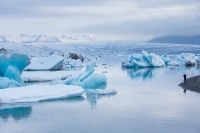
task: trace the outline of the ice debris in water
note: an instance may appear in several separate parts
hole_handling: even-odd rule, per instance
[[[30,63],[30,59],[27,55],[23,54],[19,54],[15,53],[16,54],[13,54],[9,57],[8,57],[4,55],[0,55],[0,84],[1,88],[6,88],[12,86],[22,86],[24,83],[21,77],[21,74],[26,66]]]
[[[191,53],[183,53],[172,58],[171,56],[167,55],[163,55],[161,56],[154,53],[147,53],[146,51],[142,50],[142,54],[133,54],[128,57],[126,62],[122,62],[122,67],[129,68],[137,68],[154,67],[172,66],[184,65],[188,66],[192,66],[197,65],[200,61],[200,55]]]

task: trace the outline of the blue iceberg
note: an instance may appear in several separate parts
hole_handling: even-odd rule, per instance
[[[183,53],[179,55],[173,55],[175,56],[169,55],[163,55],[161,56],[154,53],[149,53],[143,50],[142,49],[142,54],[133,54],[128,57],[126,62],[122,62],[122,67],[127,68],[139,68],[156,67],[173,66],[178,66],[182,65],[189,66],[194,66],[199,64],[200,60],[200,55],[191,53]]]
[[[133,54],[128,57],[127,62],[122,62],[122,66],[128,68],[138,68],[153,67],[162,67],[166,65],[164,60],[158,55],[154,53],[150,53],[150,54],[143,50],[142,49],[142,54]]]
[[[12,84],[11,86],[19,86],[23,85],[24,83],[21,77],[21,74],[26,66],[29,64],[30,64],[30,59],[27,55],[23,54],[19,54],[15,53],[16,54],[13,54],[9,57],[8,57],[4,55],[0,55],[0,84],[1,88],[6,87],[4,88],[10,87],[10,85],[11,84]]]
[[[86,67],[84,72],[83,72],[79,75],[78,76],[74,76],[65,80],[64,83],[68,85],[78,85],[84,88],[85,89],[105,89],[105,88],[107,84],[107,79],[105,75],[103,74],[98,74],[93,72],[95,72],[95,68],[94,68],[96,64],[95,62],[90,62]]]

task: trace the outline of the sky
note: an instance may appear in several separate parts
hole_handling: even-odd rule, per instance
[[[156,37],[170,35],[200,35],[200,0],[0,0],[0,35],[6,35],[29,34],[33,35],[43,33],[51,35],[80,34],[93,34],[97,40],[147,40]]]

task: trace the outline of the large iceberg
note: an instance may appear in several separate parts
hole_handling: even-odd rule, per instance
[[[139,68],[152,67],[162,67],[166,65],[164,60],[158,55],[154,53],[150,53],[150,54],[143,50],[142,49],[142,54],[133,54],[128,57],[127,62],[122,62],[122,66],[125,67]]]
[[[196,54],[188,53],[183,53],[179,55],[173,56],[167,55],[163,55],[161,56],[154,53],[147,53],[146,51],[142,50],[142,54],[133,54],[128,57],[126,62],[122,62],[122,67],[129,68],[138,68],[155,67],[172,66],[184,65],[187,66],[193,66],[199,64],[200,60],[200,55]]]
[[[16,54],[13,54],[9,57],[8,57],[4,55],[0,55],[0,82],[1,80],[0,85],[2,89],[3,85],[5,88],[10,86],[10,82],[12,84],[16,84],[13,86],[23,85],[24,82],[23,81],[21,77],[21,74],[26,66],[29,64],[30,64],[30,59],[27,55],[23,54],[19,54],[15,53]],[[7,78],[4,78],[5,77]]]

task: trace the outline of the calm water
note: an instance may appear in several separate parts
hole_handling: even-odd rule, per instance
[[[0,105],[0,133],[79,133],[134,133],[132,132],[141,133],[200,133],[200,108],[199,104],[200,100],[200,93],[188,91],[184,92],[182,88],[177,85],[183,81],[183,73],[186,73],[188,77],[200,74],[200,69],[193,67],[192,68],[178,67],[174,69],[168,68],[147,69],[133,70],[123,70],[120,66],[120,61],[114,60],[111,58],[97,63],[96,71],[99,73],[104,73],[107,77],[107,88],[113,89],[117,89],[117,94],[113,95],[100,96],[92,95],[88,96],[84,95],[81,97],[36,103],[12,104]]]

